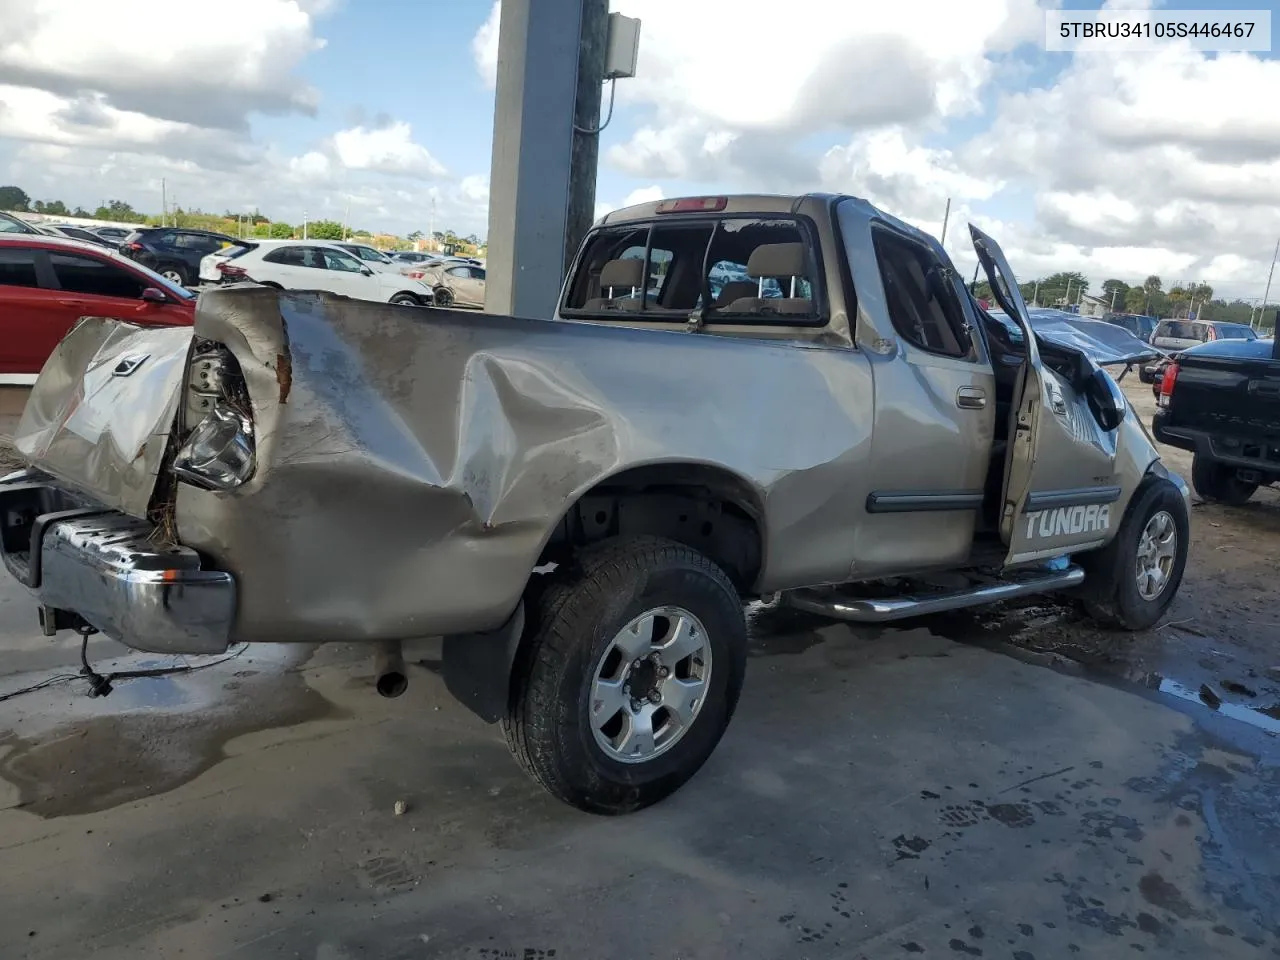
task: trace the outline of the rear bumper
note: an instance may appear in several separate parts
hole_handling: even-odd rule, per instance
[[[1157,441],[1242,470],[1254,470],[1270,478],[1280,477],[1280,441],[1273,437],[1257,436],[1245,437],[1207,432],[1169,423],[1169,411],[1159,409],[1153,416],[1152,431]]]
[[[26,471],[0,481],[0,549],[6,569],[35,596],[45,634],[86,624],[135,649],[160,653],[204,654],[227,650],[236,606],[236,584],[230,573],[202,570],[200,557],[190,548],[162,543],[153,524],[96,505],[41,473]]]

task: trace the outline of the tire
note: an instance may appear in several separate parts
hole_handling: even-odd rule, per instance
[[[747,634],[742,601],[726,574],[708,558],[675,541],[648,536],[609,540],[584,550],[531,604],[529,629],[515,664],[508,713],[502,724],[509,747],[522,767],[553,796],[584,811],[604,815],[625,814],[654,804],[676,791],[699,770],[718,744],[736,708],[745,673]],[[670,699],[653,707],[653,754],[647,759],[618,759],[626,753],[636,704],[648,712],[650,703],[618,695],[617,732],[601,711],[593,723],[592,704],[601,710],[597,680],[607,672],[614,693],[628,690],[627,684],[659,683]],[[670,680],[659,679],[658,666],[626,659],[621,643],[651,649],[641,633],[626,630],[636,619],[659,609],[673,613],[654,617],[655,631],[684,623],[684,636],[702,644],[702,664],[690,657],[671,667]],[[676,724],[666,705],[678,697],[695,706],[688,724]],[[703,683],[701,698],[684,698],[682,683]],[[617,736],[618,747],[608,747],[601,741]],[[662,745],[664,729],[671,739]]]
[[[1147,373],[1143,368],[1139,367],[1138,372],[1138,376],[1141,383],[1147,384],[1151,384],[1155,382],[1155,377],[1151,374]]]
[[[1258,488],[1258,484],[1240,480],[1235,468],[1197,454],[1193,457],[1192,478],[1192,486],[1203,499],[1235,506],[1243,505],[1251,498]]]
[[[167,264],[157,270],[160,275],[173,282],[185,287],[189,282],[189,276],[187,268],[180,264]]]
[[[422,306],[420,300],[411,293],[404,292],[398,293],[391,298],[389,302],[393,305]]]
[[[454,300],[452,292],[447,287],[437,287],[434,291],[434,305],[438,307],[447,309],[453,306]]]
[[[1106,547],[1080,559],[1087,575],[1083,593],[1085,609],[1092,618],[1106,626],[1132,631],[1149,629],[1162,617],[1175,596],[1184,573],[1189,544],[1189,516],[1181,492],[1168,479],[1153,477],[1138,488],[1115,537]],[[1148,570],[1151,566],[1144,536],[1149,530],[1155,532],[1162,526],[1166,529],[1170,526],[1174,539],[1167,569],[1163,574],[1163,584],[1154,592],[1156,585],[1149,581],[1139,586],[1139,551],[1147,555],[1143,565]],[[1162,516],[1168,520],[1168,527],[1158,520]]]

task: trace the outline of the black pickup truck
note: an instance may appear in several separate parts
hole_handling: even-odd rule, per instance
[[[1280,338],[1213,341],[1182,351],[1164,373],[1152,425],[1157,441],[1194,452],[1192,485],[1202,498],[1239,505],[1251,498],[1259,486],[1280,482]]]

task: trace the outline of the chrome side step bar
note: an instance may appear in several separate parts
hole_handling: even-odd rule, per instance
[[[886,599],[844,598],[810,589],[792,591],[782,594],[782,603],[807,612],[846,621],[880,623],[944,612],[1075,587],[1085,580],[1085,572],[1080,567],[1072,565],[1063,570],[1045,572],[1035,577],[980,586],[961,591],[904,596]]]

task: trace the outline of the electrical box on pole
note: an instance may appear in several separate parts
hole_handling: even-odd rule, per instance
[[[608,35],[603,79],[610,80],[636,77],[641,21],[636,18],[630,18],[617,13],[609,13]]]

